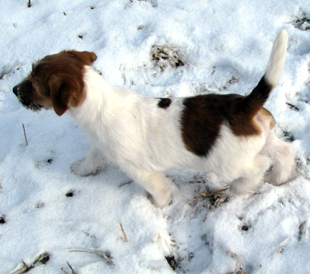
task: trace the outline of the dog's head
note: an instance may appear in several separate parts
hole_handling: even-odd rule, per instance
[[[91,66],[97,58],[95,53],[85,51],[81,52],[72,50],[70,51],[63,51],[57,54],[46,56],[34,65],[30,74],[25,80],[13,88],[14,93],[25,107],[35,111],[45,108],[48,109],[53,108],[58,115],[60,116],[70,108],[79,106],[85,98],[83,75],[85,65]]]

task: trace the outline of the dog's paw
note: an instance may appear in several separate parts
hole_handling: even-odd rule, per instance
[[[103,168],[104,167],[96,166],[91,166],[91,167],[87,164],[85,160],[81,160],[83,161],[78,161],[72,164],[70,168],[71,168],[72,173],[79,176],[88,176],[95,175],[100,172]]]
[[[172,197],[170,192],[168,192],[166,193],[159,198],[157,197],[158,198],[153,197],[154,205],[157,207],[162,208],[168,205],[170,205],[171,202],[172,204]]]

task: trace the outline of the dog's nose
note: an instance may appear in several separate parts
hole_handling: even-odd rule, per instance
[[[13,90],[14,93],[17,97],[19,89],[19,85],[18,85],[14,87]]]

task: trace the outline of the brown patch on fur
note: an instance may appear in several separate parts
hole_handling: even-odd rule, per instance
[[[274,128],[276,124],[276,122],[273,116],[267,109],[263,108],[261,108],[259,112],[264,118],[266,120],[270,123],[269,126],[270,124],[269,128],[271,129],[275,129]]]
[[[262,108],[273,88],[266,80],[264,76],[248,96],[242,96],[234,94],[224,95],[217,95],[213,94],[196,96],[184,99],[183,104],[185,107],[181,118],[182,132],[182,138],[188,150],[199,156],[206,156],[219,136],[221,125],[227,123],[235,136],[252,136],[261,134],[261,129],[259,124],[254,117],[259,111],[268,120],[271,115],[268,111]],[[274,120],[270,120],[270,126],[274,126]]]
[[[245,97],[233,94],[227,95],[217,95],[211,94],[209,95],[201,95],[184,99],[183,104],[185,106],[181,120],[183,140],[188,150],[199,156],[206,156],[215,142],[219,135],[221,125],[227,123],[232,131],[237,136],[250,136],[259,135],[261,132],[260,128],[250,115],[240,108],[240,107]]]
[[[18,97],[23,105],[34,110],[39,109],[32,106],[39,106],[47,108],[53,107],[56,113],[60,116],[71,107],[77,107],[82,104],[85,98],[83,76],[85,64],[91,66],[97,58],[95,53],[85,51],[81,52],[72,50],[70,51],[64,51],[57,54],[47,56],[40,60],[37,64],[33,65],[32,71],[25,81],[14,88],[14,92]]]
[[[248,96],[244,97],[242,104],[240,104],[240,108],[243,109],[244,112],[248,113],[249,116],[254,117],[255,115],[262,107],[267,100],[271,92],[274,88],[275,87],[270,84],[269,84],[265,78],[265,76],[263,76],[260,81],[257,85]]]

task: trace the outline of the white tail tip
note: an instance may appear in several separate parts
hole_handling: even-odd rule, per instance
[[[278,84],[280,78],[284,67],[286,56],[288,41],[288,34],[286,30],[282,30],[275,39],[270,57],[265,75],[265,77],[266,81],[274,87]]]

